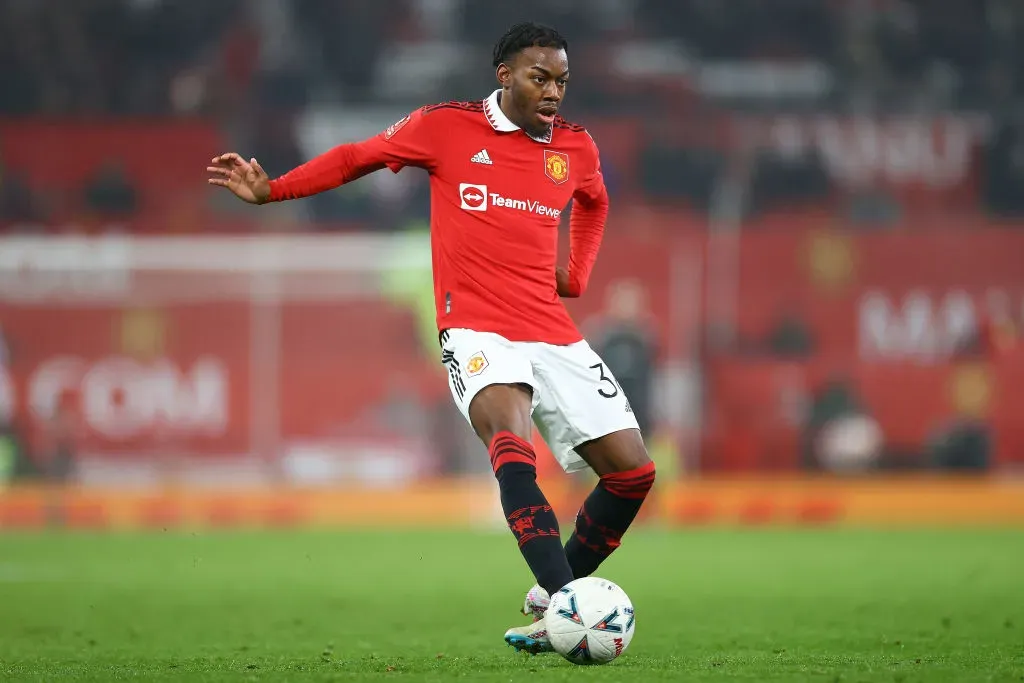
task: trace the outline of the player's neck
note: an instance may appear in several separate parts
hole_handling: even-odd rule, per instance
[[[513,110],[512,112],[512,103],[511,98],[504,98],[504,91],[498,91],[498,103],[500,111],[514,124],[521,129],[525,130],[521,122],[516,120],[518,118]]]
[[[512,109],[512,102],[511,98],[503,98],[503,91],[499,91],[498,96],[498,103],[500,111],[515,125],[528,135],[532,137],[546,137],[547,131],[539,132],[532,132],[519,120],[517,115]]]

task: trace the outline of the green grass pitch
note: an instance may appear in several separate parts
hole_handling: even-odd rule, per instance
[[[510,536],[504,533],[442,532],[251,532],[120,534],[0,534],[0,680],[29,681],[444,681],[810,681],[963,682],[1024,680],[1024,533],[1011,531],[712,530],[685,532],[642,530],[629,534],[622,549],[598,573],[623,585],[637,606],[637,632],[631,647],[619,661],[604,667],[576,667],[554,655],[517,655],[501,641],[505,628],[525,622],[517,612],[531,579]]]

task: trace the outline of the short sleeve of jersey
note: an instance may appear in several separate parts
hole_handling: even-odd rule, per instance
[[[583,174],[573,194],[588,198],[593,198],[601,195],[604,187],[604,181],[600,161],[599,151],[595,142],[590,134],[586,132],[586,154]]]
[[[386,166],[396,173],[406,166],[420,167],[430,170],[435,166],[438,151],[435,141],[437,136],[435,129],[436,118],[426,114],[425,108],[420,108],[394,123],[376,137],[375,141],[384,157]]]

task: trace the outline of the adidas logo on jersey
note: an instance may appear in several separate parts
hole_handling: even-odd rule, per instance
[[[476,163],[488,165],[492,165],[493,163],[488,154],[487,149],[482,149],[471,158],[471,163]]]

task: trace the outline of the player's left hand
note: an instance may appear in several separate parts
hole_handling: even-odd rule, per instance
[[[575,298],[580,296],[579,288],[573,282],[566,268],[558,266],[555,273],[556,279],[556,289],[559,296],[563,298]]]
[[[269,177],[254,157],[247,161],[236,153],[226,153],[213,158],[206,170],[214,176],[208,179],[208,184],[224,187],[244,201],[253,204],[264,204],[269,200],[271,191]]]

